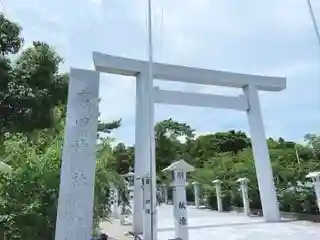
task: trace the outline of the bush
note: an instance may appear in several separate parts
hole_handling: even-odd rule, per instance
[[[168,187],[168,191],[167,192],[168,196],[166,197],[168,197],[168,201],[173,201],[173,191],[172,187]]]
[[[255,189],[249,188],[249,194],[250,208],[253,209],[262,209],[261,198],[260,199],[260,194],[258,189]]]
[[[194,190],[193,185],[189,184],[186,188],[186,201],[189,202],[194,202],[195,200]]]
[[[230,211],[232,209],[231,200],[231,192],[229,191],[223,191],[222,194],[222,200],[223,210],[226,211]]]
[[[238,191],[232,191],[231,194],[231,205],[237,207],[243,207],[243,203],[241,193]]]
[[[217,197],[215,188],[208,190],[207,207],[213,210],[218,210],[218,208]],[[223,211],[230,211],[231,209],[231,196],[230,191],[226,190],[228,191],[222,191],[221,196],[222,194],[222,205]]]
[[[313,189],[309,188],[300,188],[299,190],[295,189],[290,189],[282,190],[280,194],[279,193],[280,210],[286,212],[303,213],[314,214],[318,213],[318,209],[316,201],[316,196]]]
[[[0,215],[0,225],[2,230],[10,240],[18,239],[31,240],[53,240],[55,229],[59,188],[62,140],[58,138],[48,143],[42,143],[40,151],[39,144],[35,145],[29,142],[27,138],[21,135],[15,135],[7,139],[4,143],[4,151],[7,157],[6,161],[13,169],[11,174],[0,173],[0,188],[1,192],[0,203],[1,214]],[[98,153],[100,156],[97,161],[94,206],[94,225],[96,228],[101,221],[107,219],[110,208],[110,202],[108,198],[109,188],[110,182],[116,183],[123,193],[124,187],[123,182],[119,176],[108,169],[106,165],[108,160],[111,156],[107,146],[103,146]]]
[[[214,189],[208,189],[207,192],[207,198],[206,205],[209,209],[216,210],[218,209],[217,203],[217,199],[216,192]]]

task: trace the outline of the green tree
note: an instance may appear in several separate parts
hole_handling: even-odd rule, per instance
[[[24,41],[20,35],[21,28],[17,24],[10,21],[0,14],[0,29],[1,33],[0,40],[0,49],[1,53],[0,70],[1,77],[0,92],[0,99],[1,103],[0,114],[0,128],[2,137],[5,132],[31,132],[36,129],[43,129],[53,126],[53,111],[54,107],[65,103],[67,98],[67,75],[59,73],[59,65],[63,60],[48,44],[41,42],[34,42],[32,46],[21,52],[16,56],[16,60],[12,63],[7,55],[10,54],[16,54],[20,51]]]
[[[133,167],[134,152],[134,148],[132,147],[126,147],[124,143],[118,143],[113,149],[113,151],[114,161],[110,162],[110,167],[120,174],[124,174],[128,172],[130,167]]]
[[[236,155],[237,153],[250,146],[250,140],[244,132],[232,130],[228,132],[219,132],[212,134],[202,135],[196,138],[193,142],[191,149],[191,157],[195,160],[194,164],[198,167],[203,166],[205,162],[207,162],[209,158],[215,156],[220,153],[230,152]]]
[[[315,158],[320,160],[320,136],[315,135],[317,134],[313,134],[307,133],[304,138],[307,143],[307,145],[311,150]]]
[[[34,144],[29,141],[27,137],[21,134],[16,134],[12,135],[7,135],[4,145],[5,151],[5,162],[9,164],[12,168],[11,174],[0,173],[0,188],[1,192],[0,203],[1,210],[0,219],[0,229],[5,232],[9,239],[47,239],[54,239],[54,232],[56,219],[58,195],[60,176],[60,170],[63,139],[59,135],[50,143],[46,141],[46,136],[42,135],[40,142],[47,142],[45,147],[38,144]],[[108,161],[113,159],[111,144],[106,140],[98,145],[95,192],[94,221],[96,228],[102,220],[106,220],[110,211],[110,201],[108,198],[110,184],[113,184],[124,190],[125,187],[120,176],[115,173],[108,165]]]
[[[68,84],[68,74],[60,74],[58,65],[62,63],[62,58],[48,44],[40,42],[34,42],[32,46],[23,51],[19,52],[23,42],[20,32],[20,27],[15,23],[11,22],[0,14],[0,52],[0,75],[1,79],[0,86],[0,136],[1,140],[0,149],[0,157],[3,162],[11,166],[12,170],[10,174],[0,171],[0,233],[4,231],[9,239],[54,239],[54,230],[56,218],[58,193],[60,177],[60,170],[64,133]],[[101,140],[97,147],[97,161],[95,191],[94,220],[95,227],[108,217],[110,202],[108,198],[110,184],[118,186],[122,195],[126,198],[124,180],[108,164],[114,160],[110,139],[108,137]],[[111,122],[99,122],[98,131],[107,133],[120,126],[121,120]],[[10,54],[16,54],[14,63],[10,61]]]
[[[175,160],[177,160],[180,158],[185,158],[186,152],[187,151],[185,142],[189,142],[193,139],[194,135],[194,130],[189,125],[185,123],[181,123],[174,121],[170,118],[171,119],[161,121],[155,125],[156,154],[157,168],[158,172],[160,171],[169,165]]]
[[[3,56],[10,54],[14,54],[18,52],[22,46],[23,44],[23,39],[20,35],[21,31],[21,27],[16,23],[14,23],[10,21],[1,13],[0,14],[0,27],[1,31],[0,44],[0,54]]]

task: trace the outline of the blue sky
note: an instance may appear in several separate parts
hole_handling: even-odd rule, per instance
[[[268,92],[260,94],[267,137],[279,137],[294,140],[302,140],[305,133],[311,132],[320,133],[320,53],[305,0],[270,0],[266,1],[248,0],[154,0],[154,52],[156,61],[212,69],[225,70],[245,73],[286,76],[288,88],[284,91],[276,93]],[[22,25],[27,47],[33,39],[49,42],[65,59],[64,71],[71,67],[93,69],[92,60],[92,51],[99,51],[110,54],[146,60],[146,0],[31,0],[27,1],[17,0],[3,0],[5,14]],[[134,142],[135,102],[135,79],[110,75],[101,75],[100,94],[102,100],[100,108],[102,120],[123,119],[123,126],[112,134],[116,139],[130,144]],[[197,130],[198,134],[232,129],[248,131],[247,119],[244,113],[227,110],[156,105],[156,121],[169,118],[188,123]],[[238,91],[223,88],[162,82],[157,82],[160,88],[232,95]],[[320,25],[320,2],[314,0],[313,4]]]

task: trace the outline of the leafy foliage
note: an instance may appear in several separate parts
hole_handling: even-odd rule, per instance
[[[27,137],[20,134],[6,136],[4,143],[4,151],[6,158],[5,162],[10,165],[13,169],[11,174],[0,173],[1,198],[0,203],[1,208],[0,225],[10,239],[54,239],[54,231],[56,218],[57,204],[60,176],[61,154],[63,138],[58,137],[52,141],[48,142],[44,139],[40,139],[36,145],[29,142]],[[108,195],[111,184],[115,185],[124,192],[125,188],[124,182],[118,174],[108,167],[108,161],[113,158],[112,153],[112,149],[109,141],[106,139],[98,146],[97,159],[95,193],[94,222],[96,227],[109,216],[110,211]]]
[[[11,166],[12,170],[9,174],[0,170],[0,239],[4,233],[9,239],[42,239],[49,240],[54,238],[60,177],[60,170],[64,133],[64,126],[66,114],[66,105],[68,85],[68,74],[59,73],[59,66],[62,62],[62,58],[48,44],[41,42],[34,42],[32,46],[23,51],[19,52],[23,42],[19,26],[0,15],[0,78],[0,157],[3,162]],[[103,137],[97,147],[97,160],[94,203],[94,225],[96,230],[100,222],[108,218],[110,211],[109,190],[111,185],[118,187],[122,196],[122,204],[127,204],[125,185],[122,178],[116,171],[109,167],[109,162],[114,161],[113,152],[111,145],[111,140],[107,137]],[[99,122],[98,131],[109,133],[114,129],[120,126],[121,120],[110,122]],[[11,61],[7,54],[17,54],[15,62]]]
[[[252,208],[261,209],[261,203],[250,139],[244,132],[231,130],[227,132],[219,132],[195,137],[193,128],[185,123],[181,123],[168,119],[156,124],[155,128],[156,146],[156,155],[158,178],[164,183],[168,183],[169,179],[160,171],[176,160],[182,157],[191,164],[195,166],[197,170],[189,176],[189,182],[195,180],[201,183],[203,187],[202,198],[206,197],[208,204],[213,204],[210,208],[217,208],[214,206],[215,190],[211,180],[221,179],[223,182],[225,209],[230,209],[229,205],[238,206],[242,206],[242,202],[236,181],[240,177],[246,177],[250,180],[249,189],[250,203]],[[311,184],[305,177],[310,171],[314,171],[320,168],[320,161],[318,142],[320,137],[311,133],[306,136],[307,144],[303,145],[299,144],[280,138],[277,140],[271,138],[267,139],[274,176],[275,183],[279,197],[281,209],[285,210],[285,204],[289,205],[292,211],[315,213],[316,207],[315,197],[313,188],[304,186],[298,191],[285,192],[290,188],[295,187],[300,183]],[[132,161],[133,154],[129,154],[129,148],[120,143],[115,149],[122,154],[114,154],[117,161],[123,162],[124,157],[127,164]],[[187,198],[192,201],[193,197],[192,185],[187,188]],[[301,207],[294,207],[297,205]]]
[[[58,73],[59,65],[63,60],[48,44],[41,42],[34,42],[32,46],[21,52],[16,57],[15,61],[11,62],[7,56],[9,53],[14,54],[19,53],[23,44],[23,40],[20,34],[21,28],[15,23],[11,22],[2,15],[0,15],[1,38],[0,39],[0,51],[1,55],[0,62],[0,74],[1,78],[0,89],[0,128],[2,137],[5,132],[10,132],[14,133],[21,132],[31,132],[35,130],[52,127],[53,125],[53,111],[54,107],[65,103],[67,98],[67,75]]]
[[[0,55],[6,55],[10,53],[13,54],[17,53],[20,49],[23,43],[23,39],[20,35],[21,31],[21,27],[17,24],[12,22],[5,18],[5,17],[1,12],[0,14],[0,27],[1,31],[0,44]]]

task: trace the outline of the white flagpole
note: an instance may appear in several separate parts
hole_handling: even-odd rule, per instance
[[[307,0],[307,1],[309,12],[312,22],[316,36],[318,41],[319,46],[320,48],[320,34],[319,30],[315,16],[311,2],[311,0]]]
[[[154,140],[153,117],[154,113],[153,106],[153,102],[150,98],[152,97],[150,96],[149,100],[150,102],[149,106],[151,109],[149,117],[152,119],[150,129],[151,127],[150,142],[150,181],[151,209],[150,208],[151,216],[150,226],[151,232],[151,239],[149,240],[156,240],[156,227],[155,216],[156,212],[155,205],[155,187],[156,185],[154,181],[156,181],[155,168],[155,162],[154,149]],[[153,48],[152,25],[152,1],[148,0],[148,25],[147,23],[148,29],[148,77],[149,85],[151,89],[148,89],[151,93],[153,89]]]

